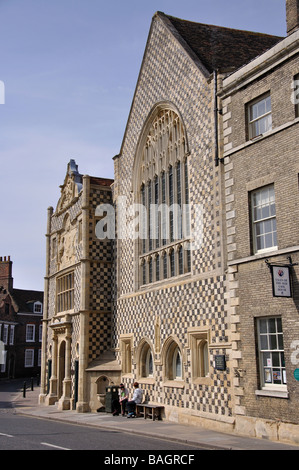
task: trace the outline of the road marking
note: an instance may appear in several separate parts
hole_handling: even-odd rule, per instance
[[[62,450],[70,450],[72,449],[66,448],[59,446],[44,442],[41,442],[41,445],[45,445],[46,446],[51,447]]]
[[[9,437],[10,438],[15,437],[13,436],[8,434],[2,433],[0,433],[1,436]]]

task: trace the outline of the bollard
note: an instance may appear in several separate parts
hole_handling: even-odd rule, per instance
[[[24,382],[23,387],[23,398],[26,398],[26,382]]]
[[[33,377],[31,377],[31,391],[33,391],[34,390]]]
[[[39,374],[37,374],[36,381],[36,385],[39,386],[40,385],[40,381]]]

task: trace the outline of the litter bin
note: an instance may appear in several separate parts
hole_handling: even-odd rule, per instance
[[[109,413],[112,413],[113,411],[113,401],[119,399],[118,394],[118,386],[108,386],[110,387],[106,387],[105,407],[105,411]]]

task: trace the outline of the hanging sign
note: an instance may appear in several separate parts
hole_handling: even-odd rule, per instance
[[[292,297],[291,291],[290,274],[290,270],[288,266],[279,266],[271,265],[272,277],[273,297]]]

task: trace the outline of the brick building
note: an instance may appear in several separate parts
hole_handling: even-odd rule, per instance
[[[163,406],[166,419],[228,431],[283,440],[298,440],[298,386],[293,373],[298,339],[298,294],[296,282],[298,209],[294,196],[298,190],[298,166],[295,161],[298,144],[298,107],[292,91],[298,72],[298,1],[287,0],[288,36],[284,38],[185,21],[158,12],[154,15],[120,152],[114,159],[115,181],[81,176],[74,162],[70,162],[56,211],[49,209],[46,277],[41,401],[80,411],[95,411],[104,403],[105,387],[123,381],[129,388],[136,379],[150,401]],[[292,297],[273,297],[272,274],[287,273],[289,268],[292,281]],[[101,238],[98,230],[106,223],[109,236]],[[64,304],[67,291],[71,291],[71,303]],[[70,287],[64,288],[67,277]]]
[[[0,378],[30,377],[40,375],[41,367],[42,326],[43,308],[43,292],[39,291],[16,289],[13,287],[12,266],[12,262],[9,257],[0,257],[0,337],[2,354],[2,358],[0,366]]]
[[[235,373],[234,382],[236,426],[240,432],[275,439],[293,439],[298,441],[298,415],[299,383],[293,374],[299,366],[298,354],[299,322],[298,314],[299,304],[298,278],[299,266],[298,150],[299,146],[298,92],[299,86],[299,1],[287,1],[287,37],[244,67],[223,80],[221,95],[224,129],[224,161],[227,239],[227,257],[231,305],[232,337]]]

